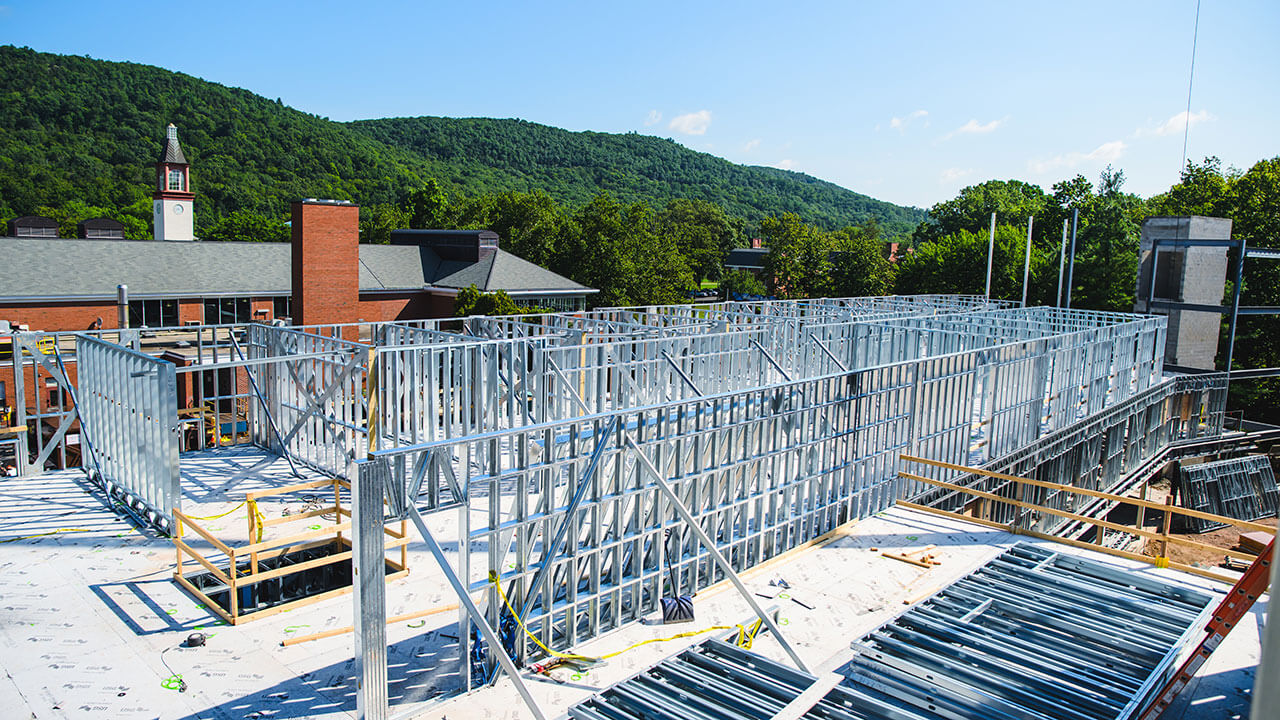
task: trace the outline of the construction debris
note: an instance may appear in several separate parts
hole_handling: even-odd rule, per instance
[[[912,551],[899,553],[893,553],[886,551],[881,553],[882,556],[921,567],[930,568],[942,564],[932,552],[936,547],[934,544],[927,547]]]

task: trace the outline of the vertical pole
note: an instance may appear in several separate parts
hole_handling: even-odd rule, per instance
[[[1235,337],[1239,305],[1242,290],[1243,266],[1247,253],[1247,239],[1241,237],[1238,256],[1233,291],[1232,308],[1228,332],[1229,336],[1228,349],[1225,369],[1228,374],[1228,390],[1230,381],[1230,374],[1232,367]]]
[[[1280,612],[1277,608],[1277,604],[1269,602],[1266,611],[1266,619],[1263,631],[1261,658],[1256,671],[1255,682],[1253,686],[1251,720],[1263,720],[1269,712],[1265,708],[1275,708],[1280,701],[1280,632]],[[1280,586],[1280,563],[1276,562],[1273,554],[1270,575],[1270,586],[1273,590]]]
[[[1022,305],[1025,309],[1027,303],[1030,261],[1030,257],[1032,246],[1032,242],[1033,216],[1029,216],[1028,221],[1027,238],[1024,256],[1024,271],[1022,297]]]
[[[991,215],[989,237],[988,260],[987,265],[985,297],[990,300],[991,294],[991,285],[993,261],[994,239],[996,220],[996,214],[994,211]]]
[[[1065,307],[1069,309],[1071,306],[1071,296],[1073,284],[1073,275],[1075,260],[1077,232],[1078,228],[1078,208],[1073,210],[1071,237],[1070,254],[1068,264],[1066,296],[1065,297]]]
[[[118,316],[117,325],[118,328],[129,328],[128,293],[128,287],[124,283],[117,285],[117,312]]]
[[[1055,306],[1062,307],[1062,293],[1063,277],[1065,266],[1065,253],[1067,240],[1068,226],[1068,219],[1064,217],[1063,223],[1062,236],[1060,247],[1060,261],[1057,291],[1055,297]]]
[[[353,563],[352,567],[354,624],[356,629],[354,655],[357,665],[357,716],[362,720],[386,720],[389,716],[387,661],[384,555],[384,487],[382,474],[357,471],[352,487]]]

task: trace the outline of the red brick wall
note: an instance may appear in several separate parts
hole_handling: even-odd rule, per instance
[[[102,327],[107,328],[117,327],[118,310],[114,301],[79,303],[7,304],[0,306],[0,320],[8,320],[15,327],[21,324],[28,325],[32,331],[77,331],[87,329],[98,317],[102,318]]]
[[[32,365],[28,362],[25,366],[24,387],[24,397],[25,407],[35,411],[35,392],[41,392],[41,407],[47,411],[50,409],[49,402],[49,389],[45,387],[44,380],[49,376],[41,372],[38,383],[33,375]],[[0,362],[0,382],[5,383],[6,398],[2,404],[16,408],[18,404],[18,399],[15,394],[14,368],[12,362],[7,358]],[[64,359],[64,366],[68,377],[74,384],[77,379],[77,366],[74,360]]]
[[[357,316],[364,321],[377,322],[431,318],[441,316],[436,314],[437,308],[431,295],[425,292],[413,292],[393,295],[382,294],[361,296]]]
[[[359,308],[358,207],[354,205],[337,205],[300,201],[292,205],[292,302],[293,324],[300,325],[348,323],[357,321]]]
[[[429,294],[432,314],[427,317],[453,317],[456,305],[456,297],[443,295]]]
[[[204,313],[203,302],[198,299],[185,299],[179,301],[178,308],[178,320],[180,325],[184,325],[190,322],[204,323]]]
[[[272,298],[269,297],[265,298],[251,298],[252,319],[256,321],[269,323],[274,317],[274,302]]]

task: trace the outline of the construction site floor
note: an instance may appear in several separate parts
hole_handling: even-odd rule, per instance
[[[355,716],[353,639],[350,633],[282,648],[282,639],[352,624],[351,597],[337,597],[235,627],[225,625],[171,581],[175,555],[170,540],[134,530],[74,470],[0,482],[0,704],[5,718],[342,718]],[[954,581],[1021,539],[1012,534],[896,507],[852,525],[825,544],[794,552],[745,574],[744,581],[765,608],[778,608],[780,627],[812,669],[829,669],[847,660],[849,643],[940,587]],[[394,716],[431,718],[529,718],[511,681],[503,677],[495,686],[452,698],[460,679],[455,646],[457,614],[453,611],[388,626],[390,691]],[[1264,597],[1217,651],[1165,717],[1174,720],[1247,717],[1266,604]],[[213,516],[236,507],[245,492],[296,482],[287,464],[252,448],[183,455],[184,510],[190,515]],[[585,674],[562,671],[527,681],[548,716],[563,715],[571,705],[705,638],[706,634],[640,646]],[[697,595],[695,623],[672,626],[633,624],[574,649],[586,655],[602,655],[638,642],[751,619],[749,607],[731,586],[717,586]],[[422,543],[409,547],[410,576],[388,585],[388,616],[456,603]],[[1226,587],[1187,575],[1054,544],[1055,551],[1080,554],[1223,592]],[[941,565],[927,569],[881,556],[881,551],[915,550],[933,544]],[[208,524],[213,531],[246,534],[244,509]],[[752,649],[782,662],[788,659],[775,639],[763,634]],[[210,634],[207,646],[187,649],[179,645],[192,631]],[[262,504],[266,516],[277,516],[297,500]],[[430,519],[447,538],[452,512]]]

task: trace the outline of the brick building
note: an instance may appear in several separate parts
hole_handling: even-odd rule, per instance
[[[473,284],[484,292],[506,291],[518,304],[561,309],[582,309],[593,290],[501,250],[498,235],[489,231],[396,231],[391,245],[361,245],[358,241],[358,207],[346,202],[306,200],[293,204],[292,243],[192,242],[190,168],[171,124],[156,168],[154,240],[124,239],[108,222],[86,221],[78,239],[57,238],[57,224],[45,218],[28,217],[11,224],[11,236],[0,239],[0,299],[0,324],[45,331],[84,330],[100,321],[103,328],[118,327],[118,286],[126,285],[129,326],[157,327],[292,318],[294,325],[442,317],[452,315],[457,292]]]

